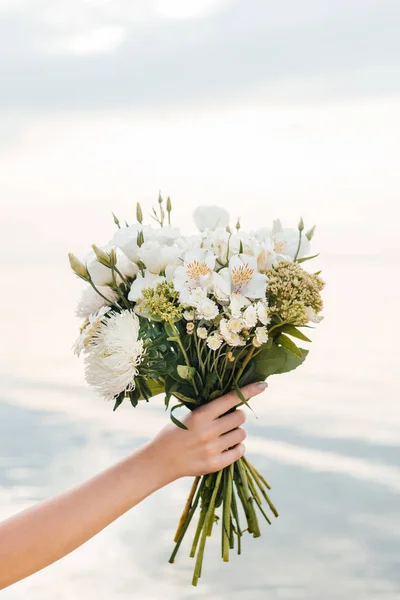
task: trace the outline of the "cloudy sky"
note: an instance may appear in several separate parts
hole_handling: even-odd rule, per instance
[[[241,215],[248,225],[280,215],[295,224],[300,214],[320,226],[321,243],[329,253],[336,250],[339,229],[343,252],[393,250],[398,217],[400,134],[400,4],[395,0],[248,0],[34,0],[0,0],[0,196],[3,207],[0,251],[20,260],[28,257],[43,260],[52,252],[60,261],[70,246],[81,252],[94,240],[107,242],[111,209],[130,219],[137,199],[149,206],[160,190],[173,197],[177,220],[185,226],[196,203],[218,203],[229,207],[235,217]]]

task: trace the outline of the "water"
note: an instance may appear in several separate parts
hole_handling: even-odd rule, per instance
[[[375,598],[393,600],[400,597],[400,409],[398,401],[398,326],[396,322],[400,291],[395,275],[400,265],[394,257],[324,257],[324,275],[327,280],[325,321],[312,335],[314,341],[308,361],[299,371],[271,379],[267,392],[253,401],[258,418],[248,415],[248,455],[271,482],[273,498],[282,516],[269,527],[264,522],[261,539],[245,539],[243,555],[224,565],[219,558],[219,535],[212,539],[206,555],[203,579],[195,590],[190,585],[193,562],[187,556],[188,542],[172,567],[168,562],[176,523],[191,482],[183,479],[153,495],[80,549],[54,565],[3,592],[4,599],[63,600],[74,596],[87,600],[139,598],[143,600],[206,598],[232,599],[371,600]],[[0,350],[0,518],[4,518],[37,501],[68,488],[112,464],[157,431],[165,421],[161,399],[134,410],[125,405],[116,413],[88,390],[82,376],[82,365],[69,352],[77,329],[72,314],[78,286],[64,267],[50,265],[39,269],[2,267],[2,276],[13,292],[13,303],[3,293],[1,316],[2,343]]]

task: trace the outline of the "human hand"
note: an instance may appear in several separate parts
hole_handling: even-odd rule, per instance
[[[243,442],[246,437],[245,431],[240,427],[245,421],[246,417],[245,412],[239,409],[226,414],[230,410],[241,403],[236,391],[233,391],[197,409],[184,417],[182,421],[188,429],[186,431],[173,424],[168,424],[149,444],[160,459],[159,466],[163,468],[171,481],[183,476],[197,476],[218,471],[238,460],[246,452]],[[245,397],[249,399],[265,390],[267,385],[264,381],[248,385],[241,390]]]

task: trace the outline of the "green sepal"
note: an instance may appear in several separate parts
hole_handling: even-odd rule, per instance
[[[121,392],[116,399],[115,402],[113,409],[113,412],[117,410],[117,409],[122,403],[125,397],[125,392]]]

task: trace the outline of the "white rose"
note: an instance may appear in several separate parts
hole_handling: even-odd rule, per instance
[[[194,221],[197,227],[200,231],[209,230],[214,230],[218,227],[226,227],[229,223],[229,214],[224,208],[213,205],[208,206],[204,206],[196,208],[193,215]]]

